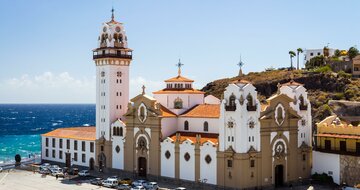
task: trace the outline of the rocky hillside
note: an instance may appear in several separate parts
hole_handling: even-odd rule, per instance
[[[328,104],[330,100],[341,100],[360,101],[360,79],[352,79],[348,74],[342,73],[325,72],[323,73],[317,72],[295,71],[293,75],[295,81],[304,84],[305,88],[307,88],[309,97],[312,105],[312,112],[314,119],[313,118],[314,123],[319,121],[332,114],[332,110]],[[251,81],[256,88],[261,101],[265,101],[269,97],[277,91],[277,83],[281,84],[290,81],[291,72],[286,70],[271,70],[273,71],[257,72],[250,73],[241,77],[241,79]],[[209,83],[201,90],[207,93],[205,94],[212,94],[220,99],[226,86],[233,81],[240,79],[239,77],[220,79]]]

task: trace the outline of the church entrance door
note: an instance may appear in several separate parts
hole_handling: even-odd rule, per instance
[[[89,168],[90,170],[94,170],[94,161],[95,163],[94,158],[90,158],[89,163]]]
[[[283,185],[284,181],[284,172],[283,165],[277,165],[275,168],[275,187],[278,187]]]
[[[145,157],[139,157],[138,160],[138,173],[139,177],[146,177],[147,171],[146,172],[147,165],[147,161]]]

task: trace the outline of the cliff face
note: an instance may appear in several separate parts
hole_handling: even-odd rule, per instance
[[[343,100],[360,101],[360,95],[359,86],[360,84],[359,79],[351,79],[347,76],[335,73],[314,73],[299,71],[294,71],[293,75],[296,82],[302,83],[307,90],[312,107],[313,121],[318,122],[333,113],[332,112],[328,104],[329,100]],[[260,101],[263,101],[276,92],[278,83],[282,84],[290,81],[291,72],[284,70],[273,70],[275,71],[270,71],[254,73],[250,73],[241,77],[226,78],[214,81],[209,83],[201,89],[207,94],[210,94],[220,98],[228,84],[236,80],[241,79],[250,81],[256,88],[258,92]]]

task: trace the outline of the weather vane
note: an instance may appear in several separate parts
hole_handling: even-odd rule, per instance
[[[181,67],[185,64],[182,64],[180,58],[179,61],[176,65],[178,68],[178,76],[182,75],[181,74]]]
[[[243,62],[242,61],[241,54],[240,56],[240,60],[238,64],[237,64],[240,68],[239,72],[239,76],[242,76],[242,67],[243,67],[245,63]]]

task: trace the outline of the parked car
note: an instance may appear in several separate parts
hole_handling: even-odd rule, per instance
[[[142,186],[134,186],[136,187],[132,187],[131,190],[147,190]]]
[[[49,166],[50,168],[50,164],[48,163],[44,163],[40,166],[48,168]]]
[[[53,176],[64,177],[64,173],[63,173],[59,171],[56,171],[50,174]]]
[[[81,176],[89,176],[90,174],[88,170],[83,170],[79,172],[78,175]]]
[[[149,182],[145,184],[144,187],[148,190],[158,190],[159,188],[157,182]]]
[[[108,180],[104,180],[102,184],[104,187],[114,188],[114,187],[118,186],[118,180],[114,179],[106,179]]]
[[[111,176],[106,179],[108,180],[113,180],[111,179],[118,180],[119,180],[118,176]]]
[[[121,180],[119,180],[120,185],[121,184],[128,184],[128,185],[132,184],[132,180],[129,178],[125,178]]]
[[[186,188],[182,187],[178,187],[174,190],[186,190]]]
[[[101,186],[103,181],[103,179],[101,178],[94,178],[96,179],[92,179],[90,182],[91,184]]]
[[[147,182],[146,180],[145,180],[137,180],[133,182],[132,181],[132,186],[143,186],[148,183]]]
[[[68,173],[71,175],[78,175],[79,170],[77,169],[79,168],[71,168]]]
[[[1,168],[0,166],[0,172],[4,171],[3,170],[2,166]]]
[[[120,190],[130,190],[131,188],[132,187],[128,184],[121,184],[117,186],[117,189]]]
[[[51,174],[51,171],[49,169],[45,168],[41,169],[40,169],[39,173],[42,174]]]

